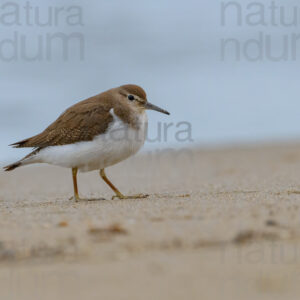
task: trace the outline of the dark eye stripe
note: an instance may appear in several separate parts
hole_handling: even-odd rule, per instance
[[[133,95],[128,95],[128,99],[131,101],[133,101],[135,99]]]

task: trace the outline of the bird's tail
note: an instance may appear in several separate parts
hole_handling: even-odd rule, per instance
[[[4,170],[7,171],[11,171],[21,166],[23,166],[34,163],[39,162],[35,160],[35,156],[41,149],[39,148],[37,149],[36,149],[32,152],[26,156],[22,159],[14,163],[4,167]]]
[[[21,166],[22,165],[22,161],[17,161],[19,162],[16,162],[10,165],[4,167],[4,171],[11,171]]]

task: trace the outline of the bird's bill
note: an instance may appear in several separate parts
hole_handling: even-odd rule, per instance
[[[162,109],[159,107],[148,102],[145,104],[145,108],[149,110],[152,110],[160,112],[164,114],[170,115],[171,114],[167,111],[163,109]]]

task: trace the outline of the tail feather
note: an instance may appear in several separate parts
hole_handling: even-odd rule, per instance
[[[12,164],[5,167],[4,168],[5,171],[11,171],[21,166],[24,166],[33,163],[37,162],[34,159],[35,155],[42,149],[39,148],[37,149],[36,149],[20,160]]]
[[[25,139],[25,140],[20,141],[12,144],[8,146],[11,146],[15,148],[19,148],[26,147],[26,143],[30,140],[29,139]]]
[[[16,162],[10,165],[4,167],[4,171],[11,171],[21,166],[23,164],[21,163],[23,162],[20,161]]]

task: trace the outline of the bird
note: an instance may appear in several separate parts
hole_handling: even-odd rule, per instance
[[[104,181],[116,193],[113,198],[126,199],[133,199],[144,198],[149,195],[142,194],[127,196],[123,195],[107,177],[105,171],[107,167],[114,165],[130,157],[138,152],[145,143],[148,127],[148,120],[146,110],[153,110],[170,116],[168,111],[148,102],[146,93],[142,87],[132,84],[126,84],[109,90],[79,102],[65,110],[55,121],[42,132],[34,136],[9,145],[16,148],[33,148],[32,152],[20,160],[5,167],[4,171],[11,171],[22,166],[38,163],[45,163],[71,169],[72,173],[74,195],[72,199],[76,201],[92,199],[80,198],[78,190],[77,177],[78,172],[87,172],[97,170]]]

